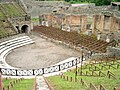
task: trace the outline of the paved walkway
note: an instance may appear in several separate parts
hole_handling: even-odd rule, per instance
[[[36,85],[37,90],[50,90],[48,87],[48,86],[45,81],[43,77],[44,76],[40,76],[36,77],[36,79],[37,87]]]

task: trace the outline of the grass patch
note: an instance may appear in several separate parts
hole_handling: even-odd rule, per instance
[[[39,18],[32,18],[31,20],[34,22],[38,22],[39,20]]]
[[[17,83],[13,86],[14,87],[9,90],[33,90],[34,88],[34,80],[32,79],[23,79],[23,80]],[[14,81],[15,80],[17,79],[6,79],[8,80],[4,79],[3,80],[3,84],[6,89],[7,85],[9,85],[9,83]]]
[[[12,17],[17,16],[21,16],[21,14],[15,7],[12,3],[8,3],[10,4],[2,4],[2,6],[5,10],[8,15],[8,16]]]
[[[33,90],[34,88],[34,80],[32,79],[26,79],[24,80],[23,80],[19,83],[14,86],[11,90]]]
[[[0,11],[0,19],[5,19],[5,16],[1,10]]]
[[[102,70],[101,71],[107,76],[101,76],[103,77],[97,76],[90,76],[92,75],[84,76],[86,75],[80,76],[80,74],[79,74],[81,69],[79,67],[78,73],[78,75],[77,78],[79,82],[82,78],[86,83],[87,81],[87,83],[89,86],[91,82],[92,83],[97,87],[101,84],[108,90],[113,90],[114,87],[120,86],[120,66],[118,69],[114,69],[117,68],[117,64],[119,64],[115,62],[114,64],[111,62],[109,62],[106,66],[106,63],[104,62],[101,64],[96,64],[92,65],[92,66],[93,69],[95,73],[99,75],[99,71],[98,68]],[[79,83],[74,84],[75,82],[66,81],[66,80],[60,78],[60,76],[55,76],[53,77],[49,77],[47,78],[50,83],[52,84],[55,89],[55,90],[59,90],[65,89],[63,90],[68,90],[69,87],[70,88],[72,88],[72,89],[70,89],[69,90],[80,90],[84,89],[86,87],[81,86],[81,84]],[[66,76],[75,78],[75,70],[70,71],[63,74]],[[89,68],[91,65],[87,65],[87,67],[85,66],[84,65],[82,70],[85,74],[87,70],[88,72],[89,70],[89,73],[92,73],[92,69],[90,72]],[[107,74],[108,70],[114,74],[116,78],[116,79],[112,77],[109,79]],[[107,65],[112,64],[112,66],[109,70],[109,66]],[[101,68],[103,64],[106,68],[101,69]],[[95,66],[98,67],[95,72],[94,68],[95,70]],[[120,60],[116,61],[119,62],[120,62]],[[66,84],[68,83],[71,85]],[[114,67],[116,68],[111,68]],[[62,86],[62,89],[61,88]],[[76,89],[74,89],[73,88],[74,88]]]
[[[60,76],[51,76],[53,77],[49,77],[47,78],[48,82],[50,82],[52,86],[53,86],[55,90],[84,90],[84,87],[79,84],[75,82],[69,82],[60,78]]]
[[[9,83],[14,81],[15,80],[17,79],[3,79],[3,87],[8,87],[6,86],[10,84]]]

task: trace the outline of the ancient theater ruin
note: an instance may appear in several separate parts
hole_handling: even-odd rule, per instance
[[[62,0],[58,1],[54,1],[28,0],[0,0],[0,90],[12,90],[10,89],[18,90],[18,86],[17,88],[16,85],[26,85],[24,89],[31,90],[54,90],[59,88],[58,81],[65,83],[68,87],[64,89],[65,85],[59,87],[65,90],[69,90],[67,89],[74,90],[81,90],[80,86],[76,88],[77,84],[80,84],[84,89],[97,90],[119,90],[120,80],[119,82],[120,76],[119,72],[120,70],[120,2],[111,2],[111,4],[106,6],[97,6],[93,3],[81,4],[74,4],[68,3]],[[29,77],[33,80],[31,82],[29,81],[26,83],[33,83],[31,84],[25,84],[24,80],[28,80]],[[9,81],[9,78],[11,81],[8,85],[4,82]],[[55,76],[53,77],[49,79],[49,76]],[[66,82],[70,82],[68,86]],[[3,82],[1,81],[3,76]],[[74,86],[74,89],[70,89]],[[24,84],[21,84],[22,81]],[[113,83],[111,82],[116,81]]]

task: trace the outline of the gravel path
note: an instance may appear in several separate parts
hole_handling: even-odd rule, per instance
[[[75,57],[80,56],[80,52],[73,50],[61,45],[58,45],[49,41],[45,41],[47,40],[41,38],[41,37],[33,35],[31,35],[31,38],[36,42],[33,44],[21,47],[17,49],[13,50],[13,52],[8,55],[6,59],[6,62],[10,65],[14,67],[20,68],[23,69],[36,69],[44,67],[49,67],[47,66],[53,65],[59,62],[71,57]]]

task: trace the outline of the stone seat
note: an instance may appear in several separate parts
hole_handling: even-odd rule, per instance
[[[9,66],[5,61],[6,56],[14,49],[19,47],[33,43],[35,42],[31,40],[33,39],[29,39],[31,38],[27,36],[23,36],[21,37],[20,37],[7,41],[0,43],[0,62],[1,62],[0,66],[3,67],[12,68],[14,67]]]

